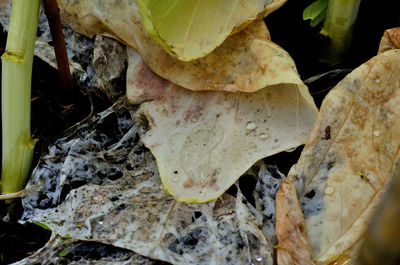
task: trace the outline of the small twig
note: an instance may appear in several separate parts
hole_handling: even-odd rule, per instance
[[[60,10],[57,4],[56,0],[43,0],[45,13],[48,20],[55,52],[58,70],[59,74],[60,84],[62,88],[64,94],[69,94],[72,90],[72,80],[69,65],[68,57],[61,23],[60,14]]]
[[[0,200],[7,200],[14,199],[22,197],[26,197],[32,195],[41,185],[39,184],[34,186],[33,186],[29,188],[24,189],[18,192],[6,194],[4,195],[0,195]]]

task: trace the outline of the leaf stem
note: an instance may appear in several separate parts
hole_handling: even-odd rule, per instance
[[[2,99],[1,103],[2,111],[2,161],[1,184],[1,192],[5,194],[17,192],[24,187],[30,170],[35,142],[31,137],[31,84],[33,56],[38,21],[40,0],[13,0],[12,4],[11,15],[6,50],[2,57]]]
[[[324,25],[321,31],[322,34],[330,38],[330,42],[329,47],[325,53],[322,58],[323,61],[333,64],[339,63],[344,57],[349,46],[351,42],[353,29],[358,13],[360,2],[362,0],[329,0],[326,18],[325,19]]]
[[[57,4],[56,0],[43,0],[45,13],[48,20],[55,52],[59,76],[60,84],[62,88],[64,95],[68,96],[72,90],[72,80],[69,65],[67,52],[62,27],[60,16],[60,10]]]

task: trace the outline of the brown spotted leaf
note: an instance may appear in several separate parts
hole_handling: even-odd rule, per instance
[[[399,157],[400,139],[400,50],[391,50],[378,55],[356,69],[335,87],[325,99],[313,130],[299,161],[291,170],[288,177],[294,184],[307,227],[313,259],[319,264],[345,264],[352,261],[365,232],[366,227],[372,214],[385,191],[390,184],[394,161]],[[278,252],[286,252],[293,256],[299,251],[290,244],[284,243],[296,240],[296,238],[284,238],[285,235],[296,235],[297,224],[302,222],[298,220],[289,227],[277,227],[278,238],[282,238]],[[283,197],[278,196],[277,204],[290,214],[278,216],[277,224],[289,224],[284,219],[301,215],[300,209]],[[284,231],[283,235],[278,231]]]

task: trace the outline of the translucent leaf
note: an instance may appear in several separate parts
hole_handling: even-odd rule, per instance
[[[262,18],[272,12],[283,4],[286,0],[138,0],[143,23],[148,33],[157,41],[162,44],[169,53],[184,61],[188,61],[205,56],[217,47],[234,31],[244,27],[253,20]]]

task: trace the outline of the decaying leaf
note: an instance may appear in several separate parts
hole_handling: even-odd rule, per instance
[[[276,243],[274,227],[275,211],[273,202],[278,188],[283,177],[275,168],[259,163],[246,174],[247,178],[251,178],[255,186],[247,200],[242,194],[240,188],[211,203],[196,205],[177,202],[163,191],[154,158],[139,140],[137,131],[128,111],[135,112],[135,108],[123,102],[119,102],[111,108],[94,116],[91,120],[83,124],[66,137],[59,140],[49,148],[49,154],[41,158],[29,182],[28,187],[41,183],[42,187],[38,193],[23,199],[25,210],[23,220],[43,223],[50,227],[54,233],[63,236],[69,234],[71,240],[93,241],[127,249],[150,258],[162,260],[177,264],[273,264],[273,247]],[[45,255],[53,253],[46,250]]]
[[[354,257],[365,232],[366,226],[377,204],[392,180],[391,175],[395,160],[399,157],[400,139],[400,50],[391,50],[378,55],[356,69],[335,87],[325,99],[311,135],[298,163],[292,168],[286,181],[294,184],[302,211],[297,207],[297,203],[292,203],[285,197],[293,195],[286,194],[285,189],[281,189],[277,194],[279,211],[287,213],[281,215],[278,211],[277,226],[278,238],[285,238],[279,242],[278,253],[288,260],[295,258],[299,250],[290,243],[298,240],[298,226],[304,214],[313,259],[319,264],[348,264]],[[296,220],[290,227],[290,219]],[[307,247],[302,252],[307,253]]]
[[[400,27],[396,27],[398,28],[394,28],[386,30],[385,31],[380,43],[379,50],[378,54],[379,53],[386,52],[384,51],[395,49],[400,49]]]
[[[154,39],[164,46],[167,52],[183,61],[188,61],[200,58],[208,54],[222,43],[231,33],[243,28],[255,19],[261,19],[281,6],[287,0],[237,0],[233,1],[229,0],[186,0],[182,1],[170,0],[138,0],[141,17],[144,25],[147,31]]]
[[[52,238],[47,243],[45,246],[37,251],[32,255],[20,261],[12,264],[14,265],[37,264],[52,264],[56,265],[69,264],[89,265],[93,264],[100,265],[106,265],[110,264],[117,265],[131,265],[135,264],[146,265],[154,265],[158,262],[139,255],[131,251],[105,244],[95,242],[83,241],[69,238],[69,235],[64,237],[53,234]]]
[[[128,57],[127,96],[134,103],[142,103],[138,113],[143,131],[141,139],[155,156],[165,190],[179,201],[198,203],[215,200],[258,160],[270,155],[297,147],[306,141],[318,110],[298,91],[307,87],[287,84],[271,86],[253,93],[236,93],[205,91],[195,92],[184,89],[156,75],[149,69],[136,51],[129,48]]]
[[[282,182],[276,198],[276,233],[279,244],[277,247],[277,264],[298,265],[310,265],[315,264],[312,259],[312,254],[309,245],[309,241],[307,233],[306,225],[297,197],[295,188],[289,178],[284,179]]]
[[[244,30],[231,36],[219,47],[206,57],[189,62],[183,62],[169,55],[160,44],[153,40],[146,32],[141,22],[136,0],[120,0],[116,1],[104,0],[71,1],[67,0],[58,0],[64,20],[74,29],[91,37],[97,34],[111,36],[136,49],[143,57],[147,65],[156,73],[182,87],[193,90],[212,90],[253,92],[270,85],[285,83],[301,84],[301,80],[298,76],[294,63],[286,51],[270,41],[268,31],[263,21],[256,21]]]

